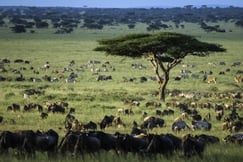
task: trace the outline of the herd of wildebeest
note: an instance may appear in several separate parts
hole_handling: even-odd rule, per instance
[[[50,157],[55,156],[60,152],[62,156],[68,153],[73,155],[94,154],[103,151],[113,151],[118,155],[125,155],[129,152],[143,156],[150,156],[154,154],[161,154],[169,158],[173,154],[180,152],[187,158],[196,155],[202,158],[206,146],[211,144],[220,143],[222,139],[216,136],[204,134],[193,135],[189,133],[182,137],[177,136],[176,133],[183,130],[201,130],[210,131],[212,127],[211,118],[215,118],[222,123],[222,129],[231,133],[222,140],[228,142],[243,144],[243,116],[239,115],[239,111],[242,111],[243,107],[242,99],[243,95],[242,92],[214,93],[195,93],[189,94],[178,91],[167,92],[169,96],[176,96],[184,98],[209,98],[213,97],[218,99],[227,98],[236,101],[231,104],[200,103],[192,102],[188,103],[176,102],[167,102],[164,110],[161,109],[161,103],[153,101],[149,101],[145,103],[144,107],[148,108],[152,107],[155,111],[155,115],[150,116],[147,112],[143,112],[142,116],[143,122],[138,124],[134,119],[130,133],[121,133],[118,128],[116,133],[106,133],[105,128],[112,126],[116,128],[126,127],[127,123],[123,122],[122,115],[134,115],[133,108],[141,106],[140,100],[126,100],[121,102],[129,108],[123,108],[117,109],[117,113],[112,115],[106,115],[97,123],[90,121],[86,123],[81,123],[75,116],[75,108],[71,108],[68,102],[60,101],[55,102],[47,101],[43,104],[31,103],[25,105],[21,105],[14,103],[6,107],[6,111],[21,112],[38,111],[43,120],[47,119],[49,113],[59,113],[66,115],[63,126],[66,130],[65,137],[60,137],[58,133],[52,129],[45,131],[22,130],[18,131],[2,131],[0,137],[0,153],[3,154],[7,153],[9,149],[14,149],[20,155],[24,155],[29,157],[33,157],[36,151],[47,152]],[[108,60],[102,64],[98,61],[91,60],[84,66],[80,66],[74,70],[75,61],[72,60],[62,71],[53,70],[49,62],[38,68],[32,67],[30,61],[19,59],[12,61],[16,64],[22,64],[19,69],[12,68],[10,59],[1,59],[0,74],[1,72],[0,81],[3,82],[20,81],[41,82],[45,81],[52,82],[57,82],[63,80],[67,83],[74,83],[78,77],[79,73],[89,69],[92,75],[97,75],[97,81],[112,80],[112,75],[100,75],[101,71],[103,72],[115,71],[115,68]],[[150,133],[151,129],[165,127],[166,122],[162,117],[168,115],[174,115],[175,111],[181,111],[181,116],[175,119],[171,126],[173,133],[159,134]],[[44,93],[43,90],[33,89],[26,89],[24,92],[24,99],[30,100],[31,96],[35,94],[40,95]],[[212,114],[210,113],[203,115],[199,113],[201,108],[214,110]],[[239,70],[237,72],[238,76],[235,80],[237,84],[241,84],[242,78],[240,75],[243,71]],[[26,78],[23,72],[31,70],[35,76]],[[141,64],[132,64],[130,68],[137,68],[142,69],[147,67]],[[190,71],[183,71],[180,79],[190,75]],[[12,73],[18,76],[16,78],[10,77],[6,77],[4,73]],[[47,70],[52,70],[53,76],[44,75]],[[140,82],[147,82],[147,77],[141,77]],[[3,122],[5,116],[0,116],[0,122]],[[235,63],[231,65],[240,66],[242,63]],[[126,79],[123,81],[133,81],[134,78]],[[190,125],[187,121],[191,121]],[[42,77],[36,77],[43,75]]]

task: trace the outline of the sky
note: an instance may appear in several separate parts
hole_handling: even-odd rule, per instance
[[[82,7],[86,6],[88,7],[109,8],[122,8],[141,7],[182,7],[186,5],[191,5],[198,6],[205,5],[209,6],[214,5],[224,6],[228,6],[243,7],[243,0],[0,0],[0,6],[42,6],[40,7],[46,6],[50,6],[57,7],[61,6],[68,7]]]

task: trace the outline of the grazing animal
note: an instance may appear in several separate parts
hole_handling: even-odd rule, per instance
[[[195,130],[201,129],[210,130],[211,128],[211,123],[210,123],[206,121],[192,121],[192,128]]]
[[[136,127],[133,127],[131,133],[129,133],[133,136],[139,135],[142,134],[146,135],[147,133],[148,132],[144,129],[140,129]]]
[[[224,138],[223,139],[224,142],[230,143],[234,143],[243,144],[243,133],[236,133],[234,134],[228,135]]]
[[[197,138],[191,135],[192,134],[187,134],[184,138],[183,144],[183,148],[184,156],[187,158],[189,158],[196,154],[197,155],[201,158],[203,158],[203,154],[205,147],[205,142],[199,138]]]
[[[105,129],[105,127],[113,125],[112,124],[114,118],[116,118],[112,115],[109,116],[105,115],[100,124],[100,129]]]
[[[0,152],[2,153],[6,152],[7,153],[10,148],[15,149],[17,152],[18,153],[25,155],[33,155],[34,153],[35,139],[35,133],[31,130],[23,130],[21,131],[15,132],[7,131],[3,131],[0,135]]]
[[[175,121],[172,125],[172,131],[179,131],[183,129],[188,128],[190,131],[190,127],[186,124],[186,122],[181,119],[182,120]]]
[[[172,139],[166,135],[163,134],[159,135],[153,134],[149,134],[147,138],[148,138],[148,144],[146,148],[146,152],[156,154],[156,153],[160,153],[166,156],[167,157],[168,157],[173,154],[174,148],[177,148],[172,144],[174,144]]]
[[[217,78],[214,76],[208,76],[207,78],[207,82],[210,83],[212,82],[216,84],[217,82],[216,83]]]
[[[54,129],[49,129],[48,131],[44,132],[40,131],[36,131],[35,139],[35,143],[34,148],[35,150],[43,152],[47,152],[49,157],[52,156],[53,156],[57,153],[57,149],[59,136],[56,131],[52,130]]]
[[[145,118],[144,117],[144,121],[142,125],[141,126],[142,129],[152,129],[158,127],[163,127],[165,123],[164,119],[158,118],[153,116],[149,116]]]
[[[122,127],[126,127],[126,126],[123,122],[120,117],[115,117],[112,122],[114,123],[115,127],[119,128]]]
[[[14,111],[12,112],[20,111],[20,105],[15,103],[11,104],[13,105],[7,107],[7,111]]]
[[[99,151],[101,147],[101,142],[99,138],[95,136],[88,133],[76,131],[68,131],[64,137],[62,139],[58,147],[58,148],[62,154],[66,154],[64,153],[69,152],[73,154],[73,155],[78,154],[91,153],[91,154]]]
[[[193,114],[195,115],[192,115],[192,119],[196,121],[201,121],[202,119],[201,115],[197,114]]]
[[[94,153],[99,151],[101,148],[101,141],[99,140],[100,139],[94,136],[91,136],[87,133],[81,133],[83,134],[79,135],[77,141],[75,145],[75,149],[77,150],[74,150],[78,153],[84,154],[85,153],[94,154]]]
[[[47,113],[42,112],[40,116],[42,120],[43,119],[47,119],[48,115]]]
[[[243,77],[241,75],[237,75],[239,76],[234,77],[235,82],[238,84],[242,82],[243,82]]]
[[[145,106],[148,107],[161,107],[161,103],[160,103],[153,101],[148,101],[150,102],[146,102]]]
[[[117,148],[121,151],[126,154],[130,152],[134,153],[138,153],[142,150],[145,150],[147,146],[147,143],[145,139],[141,138],[137,138],[131,135],[127,134],[122,134],[118,132],[116,132],[115,135],[117,139]]]
[[[117,111],[117,115],[122,115],[120,114],[127,115],[131,115],[135,113],[133,112],[132,108],[119,108]]]
[[[220,139],[218,137],[210,135],[202,134],[198,135],[196,135],[195,138],[196,138],[203,141],[207,144],[213,144],[221,142],[220,141]]]
[[[79,136],[83,135],[83,133],[78,131],[68,131],[65,136],[61,139],[60,144],[58,146],[58,151],[59,149],[61,153],[64,154],[67,152],[73,153],[73,154],[77,152],[77,145],[79,137]]]
[[[115,135],[107,133],[100,131],[92,131],[88,133],[90,137],[91,136],[98,138],[100,141],[100,149],[107,150],[105,151],[114,150],[117,154],[118,156],[117,149],[117,137],[116,139]]]
[[[3,116],[0,116],[0,122],[1,124],[3,120]]]
[[[47,112],[60,113],[64,114],[65,112],[65,108],[61,106],[60,105],[55,103],[55,104],[50,105],[47,110],[49,111]]]
[[[83,129],[86,130],[93,130],[93,131],[97,130],[97,124],[91,121],[88,123],[83,125]]]
[[[107,75],[99,75],[96,80],[98,81],[111,80],[112,80],[112,76],[111,75],[105,76]]]

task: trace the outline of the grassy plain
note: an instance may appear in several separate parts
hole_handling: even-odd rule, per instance
[[[135,59],[107,56],[102,53],[92,51],[97,45],[96,40],[115,36],[128,33],[141,32],[146,32],[146,26],[138,23],[135,29],[130,30],[125,26],[121,25],[113,27],[106,27],[102,30],[76,29],[73,33],[64,35],[54,34],[54,30],[50,29],[37,30],[34,34],[29,33],[17,34],[12,33],[8,28],[0,27],[0,59],[6,58],[12,61],[6,68],[10,71],[6,73],[0,73],[1,76],[6,76],[12,78],[19,76],[18,74],[14,74],[11,70],[23,67],[28,69],[22,72],[26,78],[35,77],[41,77],[45,75],[53,75],[52,70],[61,70],[68,65],[71,60],[75,60],[74,69],[87,64],[88,60],[98,60],[102,62],[109,61],[111,65],[115,68],[115,71],[101,72],[101,74],[108,75],[112,75],[113,80],[97,82],[95,74],[93,76],[88,68],[83,72],[78,72],[78,78],[75,84],[70,83],[68,84],[63,80],[57,83],[44,82],[38,83],[34,83],[29,81],[21,82],[17,82],[13,81],[0,83],[0,114],[4,119],[0,126],[0,130],[40,129],[45,130],[52,128],[57,131],[62,137],[65,133],[64,125],[65,115],[59,114],[50,114],[46,120],[41,119],[38,112],[6,112],[7,107],[13,103],[21,104],[21,110],[25,104],[32,103],[37,103],[43,105],[45,101],[64,101],[69,103],[69,107],[76,108],[75,117],[81,122],[93,121],[97,123],[102,119],[104,115],[115,115],[118,108],[127,107],[123,105],[122,101],[126,99],[136,99],[141,101],[141,106],[132,108],[136,115],[130,116],[122,116],[122,120],[127,124],[126,128],[119,128],[110,127],[104,131],[113,133],[117,131],[129,133],[132,125],[132,121],[142,122],[141,115],[145,111],[151,115],[155,115],[155,109],[149,109],[144,106],[147,101],[158,101],[156,97],[152,96],[152,92],[157,91],[158,85],[155,81],[149,81],[145,83],[140,83],[138,79],[133,82],[124,82],[123,77],[131,78],[144,76],[148,77],[153,76],[152,67],[145,58]],[[243,53],[242,38],[243,30],[230,24],[222,24],[227,31],[232,30],[232,32],[220,33],[207,33],[201,30],[197,24],[185,24],[185,29],[175,29],[166,31],[178,32],[193,35],[201,40],[220,44],[227,49],[227,52],[220,54],[213,54],[207,57],[194,57],[190,56],[186,57],[183,63],[190,65],[195,65],[195,68],[185,68],[199,75],[199,79],[190,78],[179,81],[174,81],[174,77],[180,74],[181,69],[184,69],[180,65],[171,71],[171,79],[168,85],[168,90],[172,90],[176,89],[185,92],[193,93],[214,92],[242,92],[242,85],[235,85],[233,78],[238,70],[243,70],[243,65],[231,67],[232,63],[238,61],[243,62]],[[211,146],[206,150],[204,161],[237,161],[243,157],[240,151],[242,147],[231,145],[219,144],[221,145]],[[230,133],[222,130],[222,122],[218,122],[213,116],[212,121],[213,126],[211,132],[201,131],[184,131],[178,134],[178,137],[190,132],[195,134],[204,133],[215,135],[222,138]],[[176,111],[174,116],[165,116],[166,127],[155,129],[150,133],[164,133],[171,132],[171,124],[175,118],[179,116],[181,112]],[[217,76],[218,80],[217,84],[208,84],[202,81],[202,75],[198,72],[203,71],[212,71]],[[29,100],[23,99],[23,91],[30,88],[38,89],[43,87],[44,95],[32,95]],[[234,99],[225,99],[206,98],[199,100],[191,100],[197,102],[232,103]],[[87,161],[125,161],[119,158],[114,159],[110,156],[94,159],[87,157]],[[144,161],[160,161],[161,157],[165,161],[188,161],[177,156],[172,159],[165,159],[163,156],[156,159],[147,159]],[[147,68],[143,70],[130,68],[132,63],[143,64]],[[47,71],[38,70],[46,61],[50,62],[51,68]],[[184,98],[174,98],[168,96],[165,102],[174,101],[187,102]],[[30,60],[30,65],[13,63],[15,59]],[[138,158],[131,155],[124,160],[133,161],[142,161]],[[40,72],[40,75],[33,74],[33,71],[29,70],[31,65]],[[57,161],[80,161],[80,159],[72,159],[71,157],[67,159],[60,159]],[[198,110],[203,114],[210,112],[214,115],[214,110]],[[224,71],[229,68],[231,70],[224,75],[218,75],[219,71]],[[36,160],[41,161],[46,161],[46,156],[41,156]],[[189,160],[192,161],[199,161],[198,156]],[[225,62],[226,66],[218,65],[221,61]],[[162,110],[167,107],[162,102]],[[214,63],[216,66],[211,66],[207,63]],[[243,111],[239,111],[240,115],[243,116]],[[9,157],[6,157],[5,161],[9,161]],[[22,118],[16,118],[19,114]],[[68,76],[69,72],[64,74]]]

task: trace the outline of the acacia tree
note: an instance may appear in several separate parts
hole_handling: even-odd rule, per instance
[[[109,55],[113,55],[126,56],[134,58],[139,57],[147,57],[151,63],[153,67],[157,80],[159,84],[159,98],[163,101],[165,101],[165,90],[168,82],[170,78],[170,70],[180,63],[187,55],[202,56],[206,56],[213,52],[222,52],[226,51],[221,45],[203,42],[199,41],[195,37],[187,35],[177,33],[167,32],[161,32],[163,33],[149,34],[144,33],[138,34],[131,34],[108,39],[98,40],[99,46],[94,49],[96,51],[103,51]],[[160,74],[162,71],[163,75]]]

